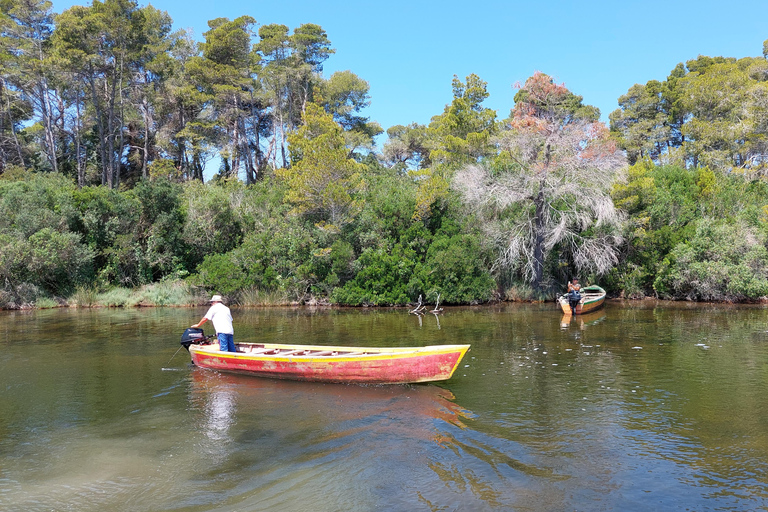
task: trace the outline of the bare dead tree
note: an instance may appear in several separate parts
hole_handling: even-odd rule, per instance
[[[414,314],[421,315],[426,308],[426,306],[422,304],[422,295],[419,295],[418,302],[415,308],[409,311],[409,313]]]
[[[610,186],[627,163],[625,158],[612,141],[604,124],[596,120],[596,115],[579,114],[573,105],[580,106],[580,99],[544,75],[534,75],[523,89],[528,94],[515,107],[509,129],[495,139],[499,150],[510,164],[504,171],[492,173],[481,165],[470,165],[458,172],[451,185],[463,194],[466,201],[485,216],[487,230],[500,248],[496,266],[517,271],[537,289],[542,285],[545,258],[556,247],[569,251],[577,271],[605,272],[618,262],[618,246],[622,240],[619,230],[622,216],[615,208],[609,194]],[[513,205],[518,207],[513,219],[503,213]]]
[[[439,304],[440,294],[438,293],[435,305],[435,307],[429,312],[436,315],[442,312],[443,310],[443,308],[439,308]]]

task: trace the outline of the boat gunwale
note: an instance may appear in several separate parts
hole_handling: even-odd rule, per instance
[[[283,353],[221,352],[215,343],[210,345],[190,345],[190,351],[200,355],[231,359],[249,359],[253,360],[264,359],[272,361],[304,361],[309,362],[316,360],[339,362],[350,361],[366,361],[380,359],[400,359],[429,356],[447,353],[460,352],[460,360],[469,349],[471,345],[436,345],[421,347],[351,347],[308,345],[295,345],[252,343],[236,343],[236,346],[251,346],[255,348],[267,348],[271,350],[298,350],[311,351],[310,353],[290,354]],[[331,354],[319,354],[316,352],[327,352],[331,350]]]
[[[596,285],[590,285],[590,286],[583,288],[581,293],[582,297],[580,304],[584,304],[593,303],[597,301],[605,298],[607,294],[605,290],[600,287]],[[567,292],[558,297],[558,301],[560,302],[569,303]]]

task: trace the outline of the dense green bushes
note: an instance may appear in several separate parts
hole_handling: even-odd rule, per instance
[[[742,223],[732,223],[707,219],[703,219],[697,223],[696,233],[689,240],[679,243],[661,263],[653,286],[661,297],[711,301],[735,301],[768,296],[768,253],[765,234]]]
[[[162,179],[139,182],[134,188],[120,191],[98,186],[78,188],[62,176],[52,174],[24,175],[19,179],[0,180],[0,244],[0,273],[3,307],[18,307],[54,298],[80,304],[105,303],[126,306],[139,299],[129,299],[125,292],[109,291],[118,288],[136,288],[154,283],[184,279],[204,293],[217,292],[244,303],[269,299],[282,302],[332,302],[342,304],[403,304],[415,301],[420,295],[446,303],[469,303],[490,300],[494,284],[489,273],[481,239],[469,229],[462,218],[451,217],[451,207],[436,205],[430,218],[414,221],[418,183],[408,176],[373,165],[367,176],[368,187],[357,198],[361,209],[357,217],[340,227],[320,222],[310,214],[298,214],[286,203],[283,184],[268,178],[249,187],[237,181],[219,180],[211,184],[189,183],[181,184]],[[195,300],[198,294],[186,292],[170,294]],[[152,300],[165,301],[158,291]]]
[[[15,181],[0,180],[0,299],[1,305],[18,306],[35,301],[38,296],[67,294],[77,287],[93,279],[94,252],[83,243],[80,234],[70,231],[69,226],[78,215],[73,199],[75,187],[63,176],[40,176],[28,175],[25,180]]]
[[[329,225],[308,214],[298,214],[285,202],[283,184],[268,178],[248,186],[236,181],[177,184],[166,180],[142,181],[132,189],[119,191],[97,186],[78,189],[66,178],[53,174],[23,174],[0,181],[0,307],[63,303],[127,305],[142,303],[194,302],[215,291],[243,304],[304,302],[355,305],[385,305],[414,303],[421,294],[426,302],[466,304],[489,301],[500,287],[523,290],[525,284],[491,272],[495,257],[491,243],[450,193],[432,205],[426,218],[415,220],[419,181],[404,174],[369,164],[365,190],[357,198],[362,209],[354,219],[340,227]],[[600,282],[614,294],[635,297],[650,295],[674,299],[734,301],[756,300],[768,295],[768,185],[761,179],[700,169],[694,170],[641,163],[629,168],[626,179],[614,187],[612,199],[627,215],[621,262]],[[549,279],[557,279],[558,261],[552,261]]]
[[[651,295],[673,299],[730,301],[756,300],[768,295],[768,254],[766,250],[768,223],[765,208],[768,203],[768,184],[760,178],[741,174],[716,172],[705,168],[687,169],[675,166],[657,166],[642,161],[629,169],[627,180],[614,188],[613,198],[617,205],[629,214],[625,252],[621,264],[613,270],[607,282],[610,290],[632,297]]]
[[[420,294],[434,301],[439,293],[443,302],[456,304],[488,301],[494,288],[480,241],[476,235],[462,233],[461,221],[452,219],[445,208],[437,208],[432,217],[424,221],[413,220],[418,184],[407,176],[375,166],[367,176],[368,186],[364,195],[359,198],[362,209],[357,218],[338,229],[308,216],[292,214],[278,196],[261,193],[243,198],[242,208],[249,208],[250,214],[242,220],[246,233],[240,245],[223,254],[207,255],[191,279],[202,286],[238,297],[260,290],[294,301],[321,301],[350,305],[390,305],[414,302]],[[261,210],[248,207],[249,202],[260,200]]]

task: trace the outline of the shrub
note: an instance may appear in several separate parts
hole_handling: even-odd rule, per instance
[[[137,198],[130,194],[123,193],[101,186],[89,186],[73,192],[74,203],[80,215],[70,229],[82,234],[83,240],[94,252],[94,263],[95,269],[116,282],[142,281],[126,274],[125,269],[136,267],[135,263],[128,263],[120,258],[135,259],[135,251],[131,250],[131,255],[119,250],[114,250],[115,246],[130,247],[134,242],[134,231],[139,221],[140,206]]]
[[[78,215],[72,201],[72,194],[75,189],[74,184],[64,176],[53,174],[45,175],[31,175],[27,181],[12,181],[0,180],[0,233],[14,233],[26,238],[45,228],[61,231],[67,230],[68,225],[74,221]]]
[[[214,254],[206,256],[201,265],[198,266],[198,273],[191,279],[192,283],[202,286],[217,293],[224,294],[231,294],[252,284],[245,270],[237,262],[232,252],[227,254]]]
[[[72,233],[60,233],[46,228],[32,235],[29,239],[31,250],[31,257],[28,263],[28,271],[35,277],[33,281],[56,293],[69,290],[78,285],[91,280],[93,276],[93,254],[91,250],[79,241],[79,235]]]
[[[441,302],[453,304],[486,302],[491,298],[495,284],[487,269],[480,247],[479,240],[475,237],[467,234],[450,236],[436,236],[429,248],[420,275],[423,286],[424,296],[434,300],[439,293]]]
[[[690,241],[678,244],[661,264],[654,286],[660,296],[667,298],[697,300],[733,301],[759,298],[768,295],[768,251],[765,246],[765,235],[741,222],[733,225],[723,221],[705,219],[699,222],[694,235]]]
[[[241,201],[244,194],[244,186],[241,182],[222,180],[214,184],[204,185],[197,182],[190,183],[184,188],[185,218],[183,230],[183,239],[187,248],[187,268],[195,268],[207,255],[217,253],[222,254],[230,251],[241,243],[243,231],[241,222],[236,211],[236,205]]]
[[[138,199],[140,215],[134,230],[138,259],[141,263],[137,268],[147,268],[150,277],[149,282],[158,280],[183,268],[183,264],[186,247],[182,235],[182,227],[184,223],[184,217],[181,206],[182,186],[164,179],[150,180],[142,180],[129,193]]]
[[[391,252],[383,249],[366,249],[355,263],[357,272],[354,278],[341,287],[334,290],[331,298],[333,302],[350,305],[389,305],[406,304],[413,300],[422,286],[417,277],[420,264],[417,259],[415,251],[398,243]]]

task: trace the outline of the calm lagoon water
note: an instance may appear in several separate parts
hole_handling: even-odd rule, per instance
[[[236,340],[386,346],[471,343],[472,348],[451,380],[435,385],[395,386],[355,386],[290,382],[216,373],[191,367],[186,351],[176,352],[182,330],[199,319],[205,309],[54,310],[0,313],[0,511],[387,511],[720,510],[768,510],[768,308],[756,306],[711,306],[648,302],[609,303],[605,309],[567,322],[552,304],[447,309],[442,315],[419,318],[403,310],[329,309],[234,309]]]

